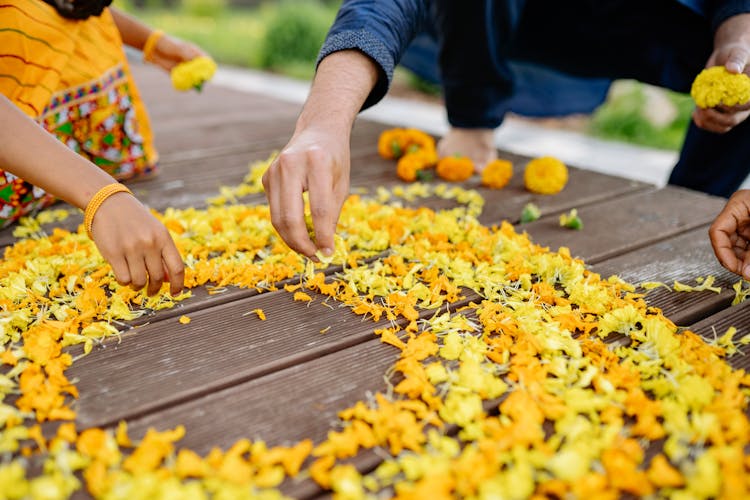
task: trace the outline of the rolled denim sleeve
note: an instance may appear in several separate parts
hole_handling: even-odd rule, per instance
[[[722,1],[717,0],[706,2],[706,12],[711,23],[712,30],[716,31],[721,24],[729,18],[739,14],[750,13],[750,0],[736,0]],[[698,0],[692,1],[699,4],[703,3]]]
[[[317,63],[333,52],[350,49],[357,49],[372,59],[380,67],[380,76],[375,86],[363,105],[363,110],[377,103],[386,93],[392,80],[394,69],[410,42],[424,26],[428,18],[428,0],[344,0],[334,22],[319,53]]]

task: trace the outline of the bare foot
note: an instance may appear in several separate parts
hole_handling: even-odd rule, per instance
[[[494,145],[494,129],[477,129],[451,128],[447,134],[438,142],[437,149],[439,157],[452,156],[456,155],[467,156],[474,162],[476,173],[481,172],[488,163],[498,158],[497,150]]]

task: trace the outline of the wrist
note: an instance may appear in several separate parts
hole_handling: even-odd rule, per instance
[[[156,30],[150,31],[150,33],[146,39],[142,49],[143,57],[144,60],[149,62],[153,61],[154,52],[158,43],[165,34],[162,30]]]
[[[95,215],[103,203],[112,196],[118,193],[127,193],[130,195],[134,195],[127,187],[122,184],[115,182],[104,186],[95,193],[88,202],[84,211],[84,227],[89,238],[93,240],[92,232],[92,228]]]
[[[298,119],[298,127],[305,128],[313,124],[321,124],[327,128],[332,128],[339,131],[350,130],[359,112],[378,79],[378,68],[370,58],[357,50],[343,50],[331,54],[323,59],[318,66],[309,96]]]

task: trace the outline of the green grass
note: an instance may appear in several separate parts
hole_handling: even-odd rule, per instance
[[[148,8],[142,9],[124,8],[150,26],[161,29],[172,35],[194,42],[206,51],[219,63],[244,67],[269,69],[295,78],[308,79],[313,75],[315,58],[327,31],[335,16],[337,7],[304,0],[288,0],[280,2],[263,4],[259,8],[249,9],[226,7],[219,1],[196,7],[195,2],[182,9]]]
[[[694,104],[689,95],[680,94],[669,91],[663,91],[675,111],[674,118],[665,124],[655,124],[648,117],[646,111],[649,104],[643,84],[633,84],[624,92],[609,97],[607,101],[593,113],[589,126],[589,133],[602,138],[669,150],[679,150],[682,145],[685,133],[689,124]]]

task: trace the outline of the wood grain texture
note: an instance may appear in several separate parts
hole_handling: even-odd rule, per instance
[[[556,249],[561,246],[569,247],[572,255],[583,258],[588,263],[593,264],[706,225],[711,222],[727,200],[680,188],[668,186],[662,189],[645,191],[584,207],[577,211],[584,224],[583,230],[571,230],[560,226],[557,217],[549,217],[521,226],[538,244]]]
[[[648,291],[641,289],[636,291],[644,293],[648,304],[659,308],[676,324],[685,326],[700,320],[728,306],[735,295],[732,286],[740,278],[721,267],[713,253],[707,233],[707,225],[685,233],[641,248],[617,257],[597,263],[590,268],[604,277],[615,275],[635,285],[645,282],[662,282],[672,287],[675,281],[694,286],[698,285],[695,278],[712,276],[716,277],[715,285],[722,288],[721,294],[710,291],[696,292],[674,292],[661,287]]]
[[[690,330],[700,335],[709,341],[712,341],[726,332],[729,327],[734,327],[738,330],[732,339],[736,342],[744,336],[750,334],[750,301],[746,301],[734,306],[729,307],[688,327]],[[750,370],[750,347],[746,346],[739,346],[739,352],[728,358],[728,362],[736,369]],[[750,412],[750,406],[747,411]]]
[[[175,317],[148,324],[125,332],[120,340],[110,339],[74,364],[68,371],[70,377],[76,378],[81,396],[75,405],[79,422],[84,426],[107,425],[154,411],[280,370],[306,362],[372,339],[374,329],[391,325],[387,319],[376,323],[356,315],[333,301],[324,301],[325,297],[313,294],[314,300],[309,303],[294,301],[291,293],[280,291],[245,298],[193,312],[189,325],[183,325]],[[262,322],[254,312],[261,308],[268,319]],[[424,315],[432,315],[435,311],[426,311]]]

